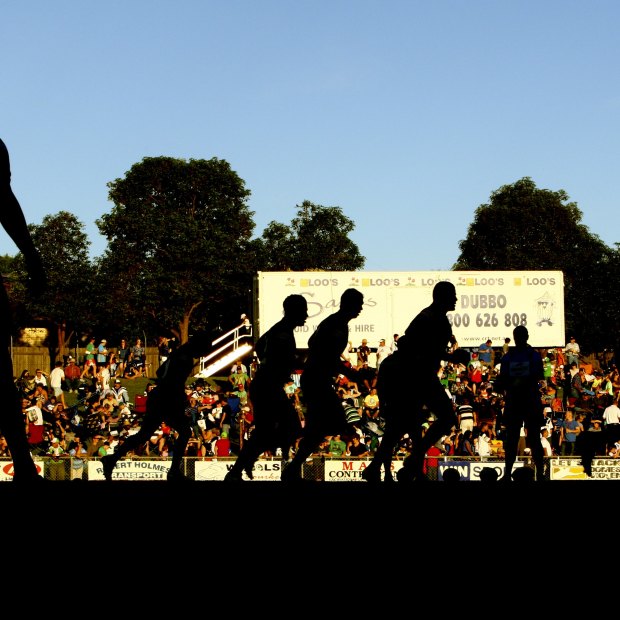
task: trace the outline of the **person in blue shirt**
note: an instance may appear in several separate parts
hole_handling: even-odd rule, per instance
[[[507,482],[512,480],[512,470],[517,456],[519,439],[522,427],[525,427],[527,445],[530,449],[535,467],[535,476],[537,481],[544,481],[544,454],[541,441],[540,430],[544,422],[542,395],[539,387],[544,379],[543,361],[540,353],[528,344],[529,333],[525,325],[519,325],[512,331],[515,344],[501,359],[500,370],[496,383],[497,390],[504,394],[505,405],[501,422],[505,428],[503,442],[505,454],[505,472],[500,481]]]
[[[492,368],[493,356],[492,339],[487,339],[484,343],[479,346],[478,351],[478,358],[482,365],[488,368]]]

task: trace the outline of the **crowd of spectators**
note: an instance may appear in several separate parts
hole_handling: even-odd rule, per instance
[[[125,382],[146,373],[144,349],[139,339],[132,348],[123,343],[124,354],[107,350],[105,338],[96,348],[92,338],[85,354],[82,368],[71,355],[65,365],[57,364],[49,374],[41,368],[32,374],[25,369],[15,381],[22,398],[25,428],[33,456],[48,456],[51,463],[68,456],[72,457],[71,477],[82,477],[83,459],[104,456],[139,429],[144,408],[130,402]],[[620,457],[620,375],[613,359],[606,368],[593,368],[573,360],[569,365],[562,349],[544,349],[545,379],[540,386],[544,417],[541,427],[546,456],[570,456],[579,454],[579,442],[588,438],[597,456]],[[440,379],[453,399],[458,424],[434,446],[432,458],[442,455],[484,458],[502,455],[502,424],[503,396],[494,389],[503,349],[494,350],[488,340],[472,355],[468,365],[445,364],[438,371]],[[184,455],[193,457],[235,456],[253,431],[253,416],[249,390],[256,365],[256,359],[247,366],[239,359],[230,369],[229,375],[218,382],[188,378],[186,415],[194,430]],[[372,359],[373,350],[364,339],[357,350],[351,347],[342,356],[359,371],[357,383],[339,376],[337,389],[350,424],[347,434],[326,437],[315,454],[330,457],[371,457],[380,443],[384,426],[376,383],[378,370]],[[163,423],[150,440],[135,452],[136,456],[168,458],[174,449],[176,431]],[[304,410],[303,397],[296,374],[284,389],[293,401],[303,427]],[[402,377],[402,395],[403,402],[425,386],[416,384],[415,377]],[[383,339],[377,343],[378,362],[391,354],[397,344],[397,337],[390,348]],[[395,450],[395,456],[407,456],[411,439],[404,435]],[[433,423],[433,413],[427,410],[420,421],[422,432]],[[529,452],[527,435],[523,431],[518,456],[527,456]],[[64,392],[76,393],[77,405],[66,407]],[[0,456],[9,456],[5,441],[0,435]],[[267,452],[265,456],[287,458],[291,455]],[[148,382],[143,398],[155,385]],[[162,346],[159,355],[166,356]]]

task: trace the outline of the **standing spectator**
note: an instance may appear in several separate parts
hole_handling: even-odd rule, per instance
[[[367,339],[362,339],[361,344],[357,349],[357,365],[358,369],[362,367],[364,363],[369,364],[369,358],[371,351],[367,343]]]
[[[75,363],[75,359],[70,355],[67,360],[67,365],[64,369],[65,378],[67,385],[69,393],[77,393],[80,384],[81,370],[77,364]]]
[[[231,375],[237,373],[239,367],[241,368],[241,372],[247,374],[248,372],[247,365],[243,364],[241,360],[238,360],[232,365],[231,370]]]
[[[126,339],[121,339],[118,349],[117,353],[118,357],[118,363],[116,371],[116,376],[123,377],[125,373],[130,353],[130,348],[127,343]]]
[[[382,361],[391,353],[390,348],[386,344],[385,338],[379,340],[379,345],[376,352],[376,366],[377,370],[378,370]]]
[[[57,360],[53,369],[50,374],[50,387],[56,399],[62,403],[63,409],[66,408],[64,393],[62,386],[65,379],[65,372],[63,367],[63,363],[61,360]]]
[[[252,333],[252,326],[250,321],[246,314],[242,314],[241,317],[242,324],[239,330],[240,337],[246,336],[250,336]]]
[[[22,399],[22,409],[25,425],[25,431],[30,449],[35,453],[40,453],[44,439],[45,423],[43,413],[41,407],[38,403],[32,403],[27,399]]]
[[[471,388],[474,394],[474,395],[478,393],[480,385],[482,382],[482,364],[478,358],[478,353],[472,353],[471,360],[467,367],[468,373],[468,377],[471,384]]]
[[[223,431],[219,434],[219,438],[215,442],[214,455],[217,457],[227,457],[231,455],[231,444],[227,431]]]
[[[107,340],[103,338],[97,348],[96,358],[97,366],[98,371],[104,363],[105,364],[108,358]]]
[[[47,475],[50,480],[60,481],[65,479],[65,465],[66,459],[64,458],[67,454],[64,446],[60,439],[56,437],[52,437],[51,444],[47,450],[48,459],[47,463],[48,467]]]
[[[428,480],[435,481],[438,479],[439,463],[440,457],[444,454],[437,443],[430,446],[429,447],[426,452],[423,466],[423,473]]]
[[[578,368],[579,366],[580,346],[576,341],[575,337],[571,336],[568,343],[565,345],[564,350],[569,368],[574,362]]]
[[[168,358],[171,352],[170,342],[175,340],[164,336],[158,336],[158,345],[159,365],[161,366]]]
[[[361,313],[364,302],[363,293],[353,288],[344,291],[341,296],[338,310],[321,321],[309,340],[306,361],[301,378],[301,388],[306,407],[304,429],[296,453],[286,469],[282,472],[281,479],[287,482],[294,482],[302,480],[302,467],[306,460],[317,448],[323,438],[328,435],[340,432],[346,428],[346,420],[343,406],[334,385],[334,380],[340,373],[352,380],[356,379],[357,371],[345,364],[341,356],[347,345],[350,321]]]
[[[490,370],[493,366],[493,361],[494,354],[492,346],[492,339],[488,339],[478,347],[478,354],[479,360],[482,366]]]
[[[504,339],[504,343],[502,347],[502,356],[507,354],[509,352],[510,348],[511,338],[507,337]]]
[[[567,410],[565,413],[562,429],[561,448],[561,456],[573,456],[577,454],[576,448],[576,444],[578,436],[583,429],[582,425],[578,421],[574,419],[574,414],[572,410]]]
[[[541,432],[541,442],[543,450],[543,455],[545,459],[549,458],[553,456],[553,450],[549,438],[550,434],[548,428],[543,428]]]
[[[85,348],[84,361],[83,371],[82,374],[82,378],[86,377],[90,375],[95,377],[96,371],[96,361],[95,357],[96,355],[95,336],[92,336],[87,344]]]
[[[390,353],[394,353],[398,348],[398,346],[399,334],[393,334],[393,340],[390,345]]]
[[[105,360],[98,368],[96,377],[98,386],[101,393],[105,393],[110,390],[110,385],[111,377],[110,366],[109,361]]]
[[[68,453],[71,458],[70,479],[73,480],[79,480],[83,478],[85,459],[87,458],[88,454],[87,450],[79,436],[77,437],[68,445]]]
[[[503,418],[505,433],[503,442],[505,454],[505,471],[501,481],[508,482],[512,480],[512,469],[516,460],[521,429],[524,428],[528,446],[531,452],[535,467],[536,481],[545,481],[543,452],[540,436],[540,431],[543,421],[543,409],[539,384],[543,379],[543,365],[540,353],[528,344],[529,332],[523,324],[513,330],[515,345],[501,360],[500,371],[497,381],[498,390],[504,393],[505,399]]]
[[[478,436],[474,440],[476,452],[480,459],[484,461],[491,455],[491,435],[488,424],[484,423],[478,429]]]
[[[548,437],[550,441],[552,436],[554,425],[552,408],[547,406],[543,410],[543,417],[541,425],[541,431],[546,428],[548,431]]]
[[[128,361],[128,365],[132,365],[135,370],[137,375],[146,376],[146,353],[145,348],[140,338],[137,338],[134,345],[131,349]]]
[[[606,439],[606,444],[608,449],[611,448],[616,441],[620,440],[620,408],[618,405],[618,397],[616,396],[611,404],[605,408],[602,415]]]
[[[457,414],[457,421],[458,427],[463,434],[468,430],[473,432],[474,428],[478,424],[476,413],[470,399],[467,395],[464,395],[461,400],[461,404],[457,406],[456,412]]]
[[[232,384],[233,388],[238,388],[240,384],[244,390],[248,390],[250,383],[250,379],[249,375],[245,372],[240,364],[237,364],[234,372],[231,372],[229,379],[230,383]]]
[[[239,404],[242,408],[248,406],[249,393],[244,387],[243,383],[239,383],[236,388],[230,393],[233,397],[237,397],[239,400]]]
[[[553,385],[554,368],[549,357],[543,357],[543,374],[546,386],[551,388]]]

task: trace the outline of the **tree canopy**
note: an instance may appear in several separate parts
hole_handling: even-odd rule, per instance
[[[248,300],[248,278],[253,270],[250,242],[254,227],[253,216],[247,205],[249,190],[227,162],[218,159],[185,161],[168,157],[145,158],[131,168],[124,178],[109,183],[109,198],[114,204],[112,211],[96,221],[100,231],[109,240],[106,252],[99,262],[109,287],[144,314],[145,327],[159,331],[170,330],[186,342],[191,327],[219,326],[231,312],[239,314],[239,300]]]
[[[306,200],[302,204],[297,206],[297,215],[289,226],[273,221],[269,223],[262,236],[257,242],[257,254],[262,265],[261,269],[267,271],[309,271],[313,270],[352,271],[363,268],[365,261],[356,244],[350,240],[348,236],[355,226],[354,222],[343,214],[341,207],[325,207]]]
[[[0,257],[3,272],[9,276],[7,287],[22,326],[36,318],[45,318],[52,329],[52,343],[60,352],[73,341],[94,333],[115,340],[126,337],[173,334],[184,342],[193,330],[210,329],[222,332],[238,325],[240,314],[252,312],[252,280],[257,271],[350,271],[364,269],[365,259],[349,237],[356,224],[338,206],[326,207],[303,200],[289,224],[271,221],[259,237],[254,237],[254,212],[248,208],[249,189],[227,162],[216,158],[188,160],[150,156],[133,165],[124,177],[107,183],[112,209],[95,222],[108,243],[103,254],[91,261],[88,256],[89,242],[78,219],[67,211],[45,217],[41,225],[30,225],[31,233],[48,271],[49,289],[39,303],[30,302],[24,294],[25,273],[20,255]],[[566,326],[585,351],[600,351],[608,346],[617,349],[620,330],[620,248],[609,248],[582,223],[582,212],[564,190],[539,189],[529,176],[491,192],[489,202],[478,206],[465,238],[459,242],[460,254],[453,270],[559,270],[564,273]]]
[[[62,355],[72,342],[77,345],[77,341],[92,324],[98,322],[94,314],[98,307],[92,302],[97,292],[94,279],[95,273],[88,254],[90,243],[84,229],[84,225],[75,215],[65,211],[61,211],[55,215],[46,215],[40,225],[29,224],[29,230],[35,245],[40,253],[47,277],[48,285],[42,296],[35,302],[30,302],[29,306],[32,314],[45,319],[51,330],[50,347]]]
[[[503,186],[491,194],[490,202],[479,206],[476,210],[474,220],[468,227],[467,237],[459,243],[461,253],[453,268],[457,270],[558,270],[564,272],[565,290],[565,321],[567,330],[577,336],[582,347],[599,350],[612,339],[609,329],[616,335],[620,326],[617,309],[618,289],[618,251],[609,248],[581,222],[582,213],[564,190],[539,189],[528,176],[512,184]]]

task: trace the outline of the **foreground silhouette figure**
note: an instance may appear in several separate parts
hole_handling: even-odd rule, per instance
[[[0,359],[0,392],[5,400],[0,408],[0,429],[4,435],[12,457],[14,470],[13,481],[23,483],[45,481],[38,473],[30,452],[30,447],[26,436],[24,418],[21,405],[21,396],[13,378],[13,368],[9,347],[12,330],[11,311],[8,295],[0,274],[0,322],[1,326]],[[32,240],[20,205],[11,188],[11,176],[9,155],[5,144],[0,138],[0,220],[3,227],[21,252],[28,272],[28,287],[31,298],[36,298],[43,292],[46,285],[45,274],[41,260]]]
[[[326,435],[341,434],[347,427],[343,402],[336,392],[335,383],[336,377],[341,374],[354,381],[358,373],[355,369],[346,365],[341,356],[348,345],[349,335],[348,322],[359,315],[363,307],[364,299],[363,294],[355,289],[347,289],[341,296],[339,310],[323,320],[308,340],[308,352],[301,379],[302,396],[306,404],[305,425],[303,434],[294,457],[282,473],[281,479],[286,482],[302,481],[302,468],[305,461],[317,448]]]
[[[249,396],[253,407],[254,421],[254,429],[244,444],[233,466],[225,477],[225,481],[241,481],[243,470],[251,480],[254,464],[261,454],[268,450],[274,452],[278,446],[282,449],[283,461],[287,460],[292,445],[301,433],[301,424],[293,401],[284,391],[285,384],[291,380],[291,375],[298,365],[297,358],[297,350],[294,329],[304,325],[308,316],[307,301],[302,295],[290,295],[283,301],[284,317],[259,338],[255,348],[260,364],[255,376],[250,385]]]
[[[544,379],[543,363],[540,354],[528,344],[529,334],[526,326],[520,325],[513,330],[515,346],[501,358],[499,374],[496,383],[496,390],[505,394],[505,404],[502,423],[505,429],[503,443],[505,455],[505,472],[500,482],[509,482],[513,480],[512,469],[516,460],[521,429],[525,425],[527,443],[530,448],[535,466],[535,476],[537,481],[544,481],[544,455],[540,434],[543,423],[543,410],[539,382]]]
[[[191,421],[185,414],[188,401],[185,391],[186,381],[195,364],[195,359],[207,355],[212,349],[213,334],[201,333],[193,336],[184,344],[178,347],[157,370],[157,385],[149,392],[146,403],[146,411],[139,431],[117,446],[112,454],[102,457],[101,461],[105,478],[110,481],[117,462],[130,451],[146,443],[163,421],[178,433],[175,439],[171,466],[167,477],[169,481],[190,481],[182,474],[182,464],[188,442],[192,434]]]
[[[392,481],[391,466],[394,449],[401,437],[408,432],[412,443],[412,451],[397,474],[398,482],[424,481],[423,465],[426,451],[442,437],[447,434],[456,423],[456,416],[453,403],[439,379],[438,372],[442,360],[466,363],[470,354],[458,348],[449,352],[447,348],[455,346],[455,340],[446,313],[455,309],[457,298],[453,283],[442,281],[433,286],[433,302],[416,316],[399,339],[397,350],[381,364],[377,383],[382,414],[386,422],[384,435],[372,461],[362,473],[362,478],[372,483],[381,481],[381,466],[385,468],[385,481]],[[416,386],[407,405],[394,396],[400,392],[397,388],[403,376],[417,377]],[[422,428],[424,406],[437,418],[423,435]]]

